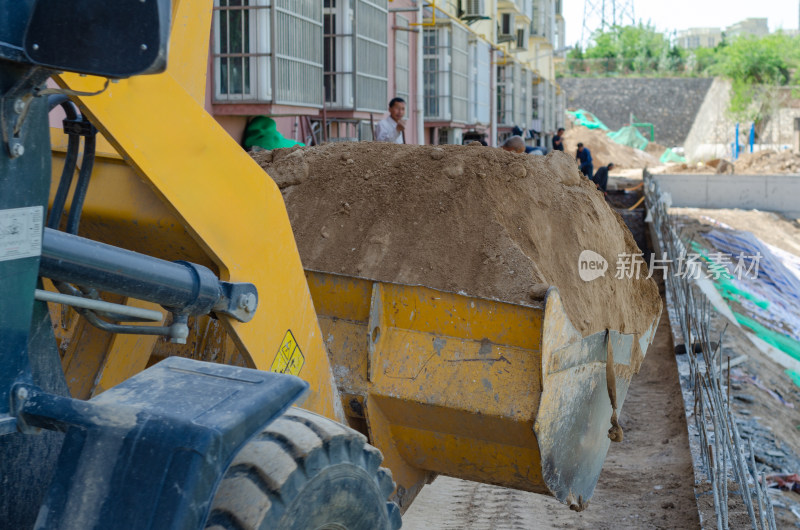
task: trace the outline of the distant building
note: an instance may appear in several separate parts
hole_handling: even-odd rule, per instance
[[[711,48],[717,46],[722,40],[722,32],[720,28],[692,28],[677,32],[676,42],[677,46],[687,49],[695,49],[704,47]]]
[[[729,39],[747,35],[759,37],[763,37],[769,35],[769,30],[767,20],[767,18],[748,18],[729,26],[726,30],[726,37]]]
[[[555,78],[555,65],[565,50],[563,0],[475,0],[436,2],[411,0],[311,0],[232,2],[228,0],[214,0],[214,18],[210,49],[208,107],[213,116],[235,139],[240,140],[252,116],[272,116],[279,132],[288,138],[308,142],[372,140],[374,123],[386,115],[388,102],[395,96],[405,98],[408,122],[403,136],[406,143],[447,144],[483,139],[495,145],[520,129],[528,142],[550,145],[552,135],[563,123],[565,98]]]

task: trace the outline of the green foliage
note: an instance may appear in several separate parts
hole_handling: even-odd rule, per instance
[[[800,38],[788,36],[780,32],[760,38],[748,36],[735,39],[726,46],[716,49],[716,62],[708,67],[708,71],[713,74],[724,76],[732,81],[730,112],[737,119],[757,122],[770,112],[775,95],[774,86],[798,85],[798,74]]]
[[[719,49],[715,72],[733,80],[739,80],[749,84],[788,85],[791,79],[790,69],[796,67],[797,53],[795,49],[800,43],[797,39],[778,33],[759,38],[748,36],[737,38],[727,46]]]
[[[729,40],[724,35],[721,43],[714,48],[682,49],[672,44],[668,36],[655,30],[652,24],[640,24],[614,27],[595,33],[589,46],[584,50],[578,47],[570,51],[559,75],[576,76],[724,76],[732,81],[731,113],[736,119],[758,121],[770,112],[776,92],[774,87],[791,86],[794,94],[800,92],[800,36],[791,37],[779,32],[760,38],[745,36]]]

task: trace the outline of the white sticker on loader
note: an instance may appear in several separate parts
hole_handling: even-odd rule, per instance
[[[0,261],[5,261],[41,255],[42,242],[43,206],[34,206],[32,207],[0,210]]]

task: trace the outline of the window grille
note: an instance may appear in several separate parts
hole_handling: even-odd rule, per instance
[[[470,41],[469,48],[469,90],[468,95],[469,107],[468,124],[488,124],[490,120],[491,72],[490,45],[486,42],[477,38]]]
[[[318,0],[214,0],[214,35],[212,52],[214,88],[214,101],[222,102],[272,103],[321,106],[322,96],[319,88],[322,82],[322,5]]]
[[[354,22],[353,0],[325,0],[324,5],[324,61],[323,59],[325,102],[331,108],[351,108],[355,105],[354,86],[354,32],[353,28]]]
[[[386,108],[388,89],[388,34],[388,13],[387,0],[325,0],[325,44],[324,48],[325,90],[326,103],[333,109],[346,109],[383,112]]]
[[[469,33],[466,29],[459,25],[452,25],[451,59],[452,115],[451,120],[457,122],[466,123],[468,119],[468,103],[469,81],[468,61]]]
[[[410,52],[409,41],[410,31],[398,30],[395,33],[395,96],[403,98],[408,102],[410,91],[409,85],[410,71]],[[400,15],[396,15],[396,25],[401,28],[410,28],[409,19]]]
[[[213,52],[215,100],[222,101],[270,101],[272,97],[271,75],[271,28],[272,8],[270,0],[214,0],[214,41]]]
[[[323,4],[317,0],[272,0],[275,4],[275,83],[276,89],[275,102],[281,104],[300,104],[312,106],[321,106],[322,100],[323,69],[322,58]]]
[[[450,64],[451,60],[450,47],[451,30],[450,26],[440,26],[433,28],[426,28],[423,35],[424,83],[425,118],[449,121],[451,116],[450,100],[451,96],[450,75]]]

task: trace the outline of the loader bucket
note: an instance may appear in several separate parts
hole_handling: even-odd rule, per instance
[[[396,482],[395,498],[405,510],[424,484],[440,474],[554,496],[577,511],[584,508],[593,494],[610,442],[612,386],[618,408],[622,405],[633,373],[637,371],[656,328],[659,315],[641,338],[610,331],[583,337],[569,321],[557,289],[551,286],[543,299],[526,306],[417,287],[312,271],[305,272],[346,414],[352,427],[361,429],[382,452]],[[611,371],[606,369],[612,351]]]

